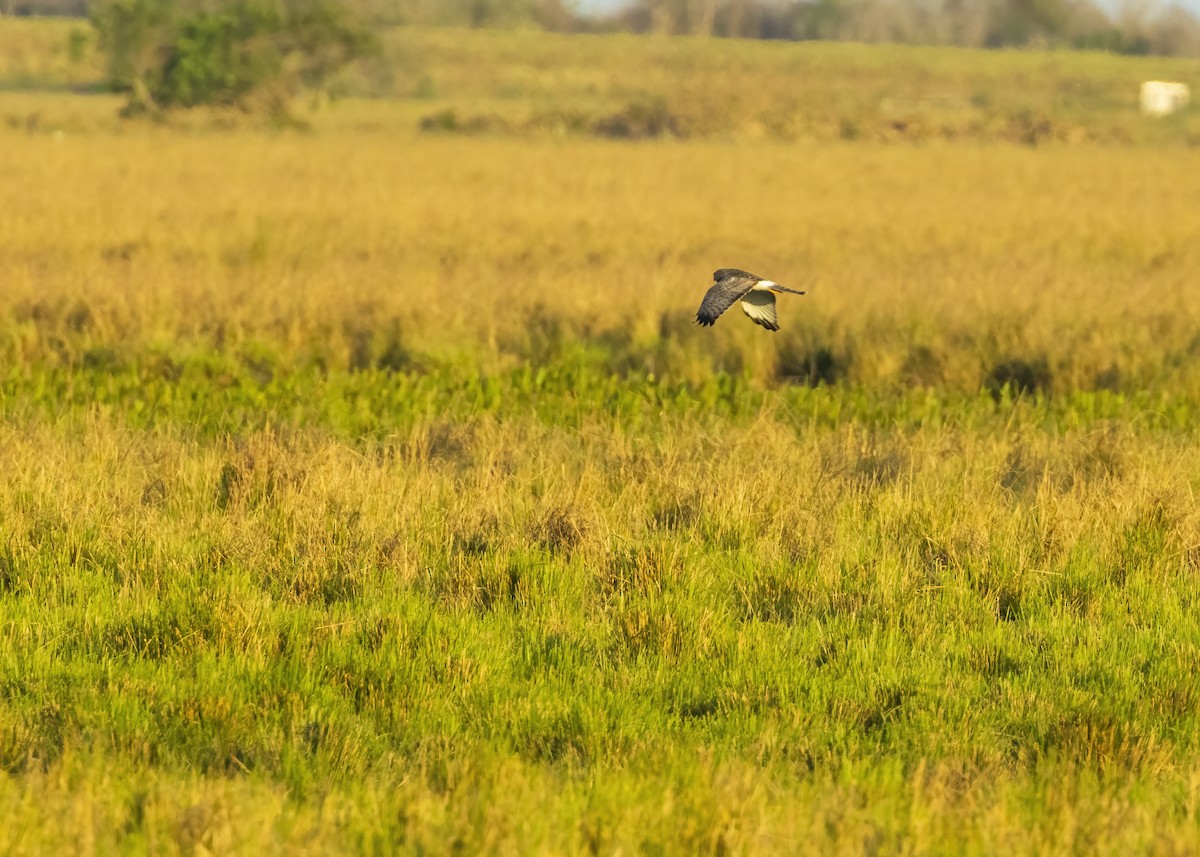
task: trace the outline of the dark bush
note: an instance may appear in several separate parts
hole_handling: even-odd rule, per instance
[[[422,117],[419,123],[419,129],[426,133],[482,134],[512,131],[510,124],[500,116],[480,114],[461,117],[455,109],[447,109]]]
[[[1043,358],[1030,359],[1016,358],[1003,361],[992,367],[985,378],[984,387],[998,401],[1006,387],[1012,395],[1028,394],[1038,392],[1049,392],[1052,384],[1052,374],[1047,361]]]
[[[834,385],[847,375],[849,368],[849,359],[840,356],[827,346],[812,345],[793,339],[783,342],[777,357],[776,376],[780,381],[811,386]]]
[[[684,122],[660,100],[643,102],[633,102],[622,110],[597,120],[593,127],[594,133],[599,136],[626,139],[640,139],[664,137],[674,137],[679,138],[687,136]]]

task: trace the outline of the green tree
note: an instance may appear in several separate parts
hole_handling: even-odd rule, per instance
[[[91,19],[99,35],[99,44],[107,55],[109,84],[113,89],[131,93],[130,110],[211,105],[250,106],[252,99],[274,111],[282,111],[288,98],[304,88],[319,88],[339,68],[370,51],[375,44],[367,32],[354,23],[344,8],[326,0],[231,0],[207,5],[195,0],[104,0],[93,7]]]

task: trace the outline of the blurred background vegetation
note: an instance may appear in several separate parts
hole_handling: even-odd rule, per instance
[[[848,42],[649,37],[633,33],[559,34],[531,26],[386,26],[367,10],[331,2],[148,3],[143,0],[104,0],[92,4],[89,17],[0,18],[0,86],[6,91],[0,121],[17,130],[72,133],[119,127],[118,114],[147,113],[162,121],[168,108],[210,105],[218,111],[174,111],[171,122],[221,126],[260,116],[298,126],[465,136],[645,138],[913,143],[972,140],[1022,144],[1195,145],[1200,142],[1200,116],[1192,109],[1152,122],[1138,112],[1137,89],[1148,78],[1200,85],[1200,69],[1190,57],[1117,55],[1110,51],[1061,47],[968,51],[951,45],[869,45]],[[638,23],[633,13],[605,19],[571,17],[575,25],[594,28]],[[341,103],[337,112],[321,109],[333,99]]]
[[[466,26],[531,26],[560,32],[603,31],[648,32],[791,40],[836,40],[987,47],[1040,46],[1097,49],[1128,54],[1200,56],[1200,21],[1194,12],[1176,3],[1128,3],[1115,7],[1090,0],[631,0],[608,11],[584,8],[573,0],[344,0],[344,7],[365,24],[373,27],[410,24]],[[138,4],[123,0],[0,0],[0,9],[10,15],[86,15],[100,7],[130,7]],[[211,10],[215,3],[195,3]]]

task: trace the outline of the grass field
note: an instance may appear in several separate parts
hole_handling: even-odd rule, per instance
[[[475,64],[430,59],[428,81],[364,97],[375,70],[355,71],[346,102],[313,115],[309,132],[276,133],[214,115],[130,124],[115,119],[119,99],[86,91],[97,73],[53,55],[67,26],[0,22],[0,43],[34,45],[1,70],[0,214],[0,853],[622,853],[1191,854],[1200,851],[1200,335],[1200,159],[1188,114],[1150,125],[1122,100],[1155,63],[1095,56],[422,32],[389,35],[395,69],[467,45]],[[860,99],[861,127],[876,128],[884,100],[994,85],[973,110],[1041,109],[1059,122],[1051,91],[1062,79],[1101,96],[1069,121],[1088,133],[1038,138],[759,133],[693,125],[684,140],[608,140],[519,124],[593,92],[596,117],[660,96],[682,117],[743,79],[755,90],[805,62]],[[708,331],[689,323],[713,269],[732,264],[810,292],[781,304],[782,331],[772,336],[733,312]],[[421,117],[443,111],[510,118],[478,135],[418,132]],[[733,71],[725,90],[684,97],[715,49]],[[590,58],[609,74],[578,83]],[[816,100],[788,115],[821,117]]]

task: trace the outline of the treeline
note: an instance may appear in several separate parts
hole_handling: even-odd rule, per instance
[[[1094,0],[631,0],[622,11],[600,17],[582,16],[573,0],[349,0],[366,19],[394,24],[413,23],[495,26],[528,24],[559,31],[613,31],[792,40],[834,40],[957,45],[971,47],[1071,47],[1131,54],[1200,55],[1200,18],[1177,4],[1126,3],[1122,11],[1110,15]]]
[[[1200,18],[1178,5],[1128,4],[1123,11],[1111,16],[1093,0],[639,0],[603,24],[620,30],[791,40],[835,40],[959,45],[969,47],[1071,47],[1135,54],[1200,55]]]
[[[957,45],[971,47],[1069,47],[1132,54],[1200,56],[1200,18],[1177,4],[1130,3],[1111,15],[1094,0],[632,0],[620,11],[601,17],[583,15],[574,0],[342,0],[360,21],[372,26],[416,24],[485,27],[534,26],[556,31],[613,31],[792,40],[835,40]],[[84,15],[94,0],[0,0],[0,8],[11,14]]]

